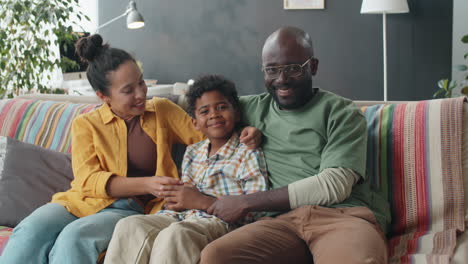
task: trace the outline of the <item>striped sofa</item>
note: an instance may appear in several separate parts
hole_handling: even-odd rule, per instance
[[[464,98],[449,99],[414,102],[373,102],[355,101],[363,111],[368,123],[368,174],[372,179],[373,187],[381,191],[390,202],[392,218],[388,243],[390,263],[468,263],[468,234],[464,231],[468,223],[468,194],[464,195],[468,187],[468,106]],[[57,96],[36,98],[18,98],[0,101],[0,135],[7,136],[62,152],[70,152],[70,125],[73,118],[82,113],[92,111],[99,102],[93,97]],[[0,254],[11,233],[11,227],[4,227],[0,222]],[[183,96],[170,96],[172,100],[183,106]]]

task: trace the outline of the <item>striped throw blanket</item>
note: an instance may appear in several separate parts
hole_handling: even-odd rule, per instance
[[[392,213],[389,246],[389,263],[449,263],[455,247],[457,233],[464,230],[464,200],[461,156],[463,105],[465,98],[459,98],[424,101],[402,104],[379,105],[363,108],[368,124],[368,172],[372,179],[374,187],[383,192],[390,202]]]
[[[14,138],[24,142],[30,143],[54,150],[64,152],[71,152],[71,137],[70,133],[72,120],[78,115],[82,113],[88,112],[96,108],[96,104],[77,104],[62,102],[46,101],[26,99],[18,99],[0,100],[0,135]]]

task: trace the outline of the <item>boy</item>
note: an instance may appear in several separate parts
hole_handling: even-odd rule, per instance
[[[198,78],[187,94],[189,106],[188,110],[195,128],[205,134],[207,139],[187,147],[182,166],[182,184],[177,186],[167,186],[158,194],[167,201],[165,209],[153,215],[126,218],[118,223],[107,252],[106,263],[198,263],[201,250],[210,242],[227,233],[239,224],[251,222],[261,215],[251,213],[234,225],[230,225],[215,216],[207,214],[206,210],[216,201],[217,196],[245,194],[267,190],[267,172],[263,153],[258,150],[248,150],[246,146],[240,143],[237,130],[240,119],[239,102],[234,83],[220,76],[214,75],[208,75]]]

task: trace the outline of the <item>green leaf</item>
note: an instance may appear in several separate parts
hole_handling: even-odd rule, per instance
[[[465,95],[468,95],[468,86],[466,86],[461,89],[461,93]]]
[[[464,71],[468,70],[468,66],[466,65],[456,65],[455,68],[459,71]]]
[[[449,90],[445,92],[445,98],[451,98],[451,94],[452,94],[451,90]]]
[[[442,79],[438,81],[438,87],[441,89],[445,89],[446,86],[447,88],[448,79]]]
[[[464,59],[467,59],[468,55],[468,54],[467,52],[464,56]]]
[[[464,35],[461,40],[463,43],[468,43],[468,35]]]
[[[445,91],[441,89],[440,89],[435,93],[433,94],[433,98],[437,98]]]
[[[450,91],[454,89],[455,87],[456,89],[457,83],[455,80],[451,80],[449,84],[448,89]]]
[[[18,13],[22,13],[23,9],[23,7],[18,1],[14,6],[14,11]]]

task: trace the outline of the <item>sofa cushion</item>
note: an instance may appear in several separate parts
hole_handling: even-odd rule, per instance
[[[60,102],[24,99],[17,98],[11,99],[0,100],[0,135],[9,137],[57,151],[66,152],[71,152],[71,138],[70,131],[72,120],[78,115],[82,113],[88,112],[96,108],[97,104],[76,104],[65,102]]]
[[[73,173],[71,167],[71,155],[47,149],[13,139],[1,136],[0,142],[0,225],[14,227],[25,217],[38,207],[50,201],[53,194],[60,191],[64,191],[70,188],[70,183],[73,178]]]
[[[390,202],[392,217],[389,246],[390,263],[405,263],[412,259],[419,258],[430,259],[436,263],[448,263],[456,244],[456,234],[464,230],[464,196],[462,170],[462,141],[463,107],[464,98],[435,100],[398,104],[376,105],[363,109],[368,123],[368,172],[374,188],[380,189],[387,197]]]

